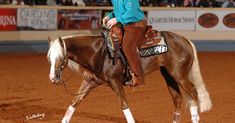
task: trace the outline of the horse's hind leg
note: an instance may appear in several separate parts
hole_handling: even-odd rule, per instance
[[[191,116],[192,123],[199,123],[198,104],[197,106],[197,104],[198,98],[196,89],[192,82],[191,82],[189,78],[190,64],[188,63],[184,63],[186,64],[181,64],[181,66],[175,67],[174,72],[171,73],[172,76],[177,82],[184,91],[186,94],[187,101],[190,107],[190,111],[192,118]]]
[[[127,103],[126,97],[124,91],[122,84],[122,83],[119,82],[114,80],[112,80],[110,81],[110,85],[112,89],[113,90],[114,90],[119,98],[119,102],[120,101],[123,112],[128,123],[135,123],[135,121],[131,112]]]
[[[65,115],[64,116],[62,120],[62,123],[69,123],[70,120],[75,110],[75,109],[87,95],[91,90],[97,86],[97,84],[93,81],[89,81],[89,82],[84,79],[77,94],[74,98],[71,105],[68,108]]]
[[[182,97],[178,84],[174,79],[174,78],[170,76],[166,69],[164,67],[160,67],[161,74],[162,74],[167,84],[168,89],[172,97],[174,103],[175,109],[175,111],[173,117],[173,123],[179,123],[180,121],[181,103],[182,105]]]
[[[196,88],[194,86],[188,78],[188,77],[184,79],[182,79],[180,80],[180,84],[182,88],[186,93],[186,97],[189,105],[190,106],[190,110],[192,123],[199,123],[198,104],[197,106],[198,98]]]
[[[172,71],[168,71],[169,73],[180,86],[186,93],[187,101],[189,103],[191,116],[192,116],[191,118],[193,123],[198,123],[199,121],[198,106],[197,104],[198,98],[196,89],[192,82],[190,81],[189,76],[191,65],[192,65],[191,62],[180,62],[174,66],[174,70],[173,68],[171,69],[167,68]]]
[[[196,89],[189,79],[187,75],[188,74],[182,75],[180,75],[180,80],[179,78],[179,73],[183,73],[182,72],[178,72],[178,73],[178,77],[175,76],[173,76],[174,80],[178,81],[177,82],[180,86],[186,93],[186,95],[187,101],[190,107],[190,110],[192,123],[199,123],[198,105],[197,104],[198,98]]]

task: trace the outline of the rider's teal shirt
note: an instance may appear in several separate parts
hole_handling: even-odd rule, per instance
[[[111,1],[113,5],[113,11],[108,15],[110,19],[115,17],[117,20],[117,22],[119,22],[123,24],[124,25],[126,25],[130,23],[137,22],[144,19],[144,13],[140,8],[139,0],[111,0]]]

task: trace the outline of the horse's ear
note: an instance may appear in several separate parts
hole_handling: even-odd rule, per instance
[[[48,35],[48,42],[50,43],[52,41],[50,37]]]
[[[48,35],[48,41],[49,45],[50,45],[52,41],[50,37]]]
[[[64,45],[63,40],[59,35],[59,42],[62,48],[63,47],[64,49]]]

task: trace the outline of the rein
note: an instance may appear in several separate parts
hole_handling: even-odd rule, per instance
[[[74,93],[70,92],[66,86],[66,81],[67,83],[69,79],[73,76],[75,72],[73,72],[66,80],[62,80],[62,82],[64,86],[65,91],[72,96],[79,96],[87,93],[89,91],[87,91],[80,93]]]
[[[62,82],[64,86],[65,91],[72,96],[79,96],[88,92],[89,91],[86,91],[82,93],[73,93],[69,91],[66,85],[66,81],[67,83],[69,79],[73,76],[75,72],[73,72],[66,80],[62,80]]]
[[[69,91],[66,85],[66,84],[72,77],[75,73],[75,71],[73,71],[73,72],[70,76],[69,75],[67,79],[63,80],[62,81],[65,91],[72,96],[79,96],[87,93],[89,91],[86,91],[82,93],[73,93]],[[67,61],[68,61],[68,60],[67,59]],[[67,65],[66,64],[66,66],[67,66]]]
[[[65,91],[69,94],[73,96],[79,95],[78,94],[72,93],[68,90],[66,86],[66,81],[67,83],[70,78],[71,80],[71,78],[74,74],[76,72],[73,72],[66,80],[62,80],[62,82],[64,86]]]

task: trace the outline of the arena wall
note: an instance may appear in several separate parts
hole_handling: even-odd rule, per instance
[[[53,39],[59,36],[65,36],[74,34],[95,35],[100,34],[101,30],[39,30],[41,31],[35,30],[22,30],[18,31],[0,31],[0,53],[9,52],[46,52],[48,47],[47,40],[49,36]],[[229,30],[188,30],[184,31],[180,30],[173,30],[171,31],[182,35],[193,41],[196,45],[197,49],[200,51],[235,51],[235,29]],[[60,6],[14,6],[0,5],[0,8],[27,8],[46,9],[50,8],[51,9],[85,10],[112,10],[112,7],[82,7]],[[144,12],[151,11],[159,10],[174,11],[185,11],[193,10],[216,11],[234,11],[234,8],[172,8],[152,7],[143,7]]]

